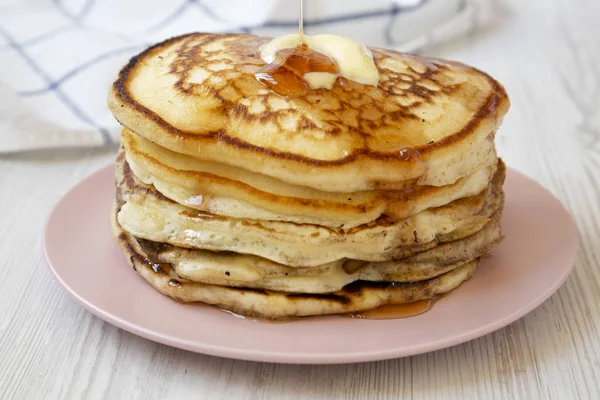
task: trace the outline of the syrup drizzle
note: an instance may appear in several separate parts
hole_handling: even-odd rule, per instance
[[[304,44],[304,35],[303,18],[304,14],[303,13],[303,6],[304,2],[303,0],[299,0],[300,9],[299,18],[299,35],[300,43],[303,44]]]
[[[275,61],[262,69],[255,75],[257,80],[275,90],[278,94],[285,95],[293,95],[297,96],[305,94],[310,88],[309,84],[304,80],[304,74],[312,72],[322,72],[335,74],[339,74],[339,70],[335,62],[328,57],[311,49],[305,44],[300,44],[294,48],[284,49],[277,52]]]
[[[304,14],[303,10],[304,0],[299,0],[299,20],[298,24],[300,44],[294,48],[281,50],[277,52],[275,61],[261,69],[255,76],[257,80],[275,90],[278,94],[285,95],[295,95],[297,96],[305,94],[310,88],[309,84],[304,80],[304,74],[314,72],[321,72],[339,74],[339,69],[333,60],[321,53],[312,50],[305,44],[304,35]]]

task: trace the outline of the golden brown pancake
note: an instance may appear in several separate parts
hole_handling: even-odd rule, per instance
[[[433,298],[451,291],[473,276],[479,260],[473,260],[434,278],[424,281],[413,283],[374,282],[360,281],[346,286],[342,290],[327,294],[291,293],[239,287],[232,287],[183,281],[174,274],[170,265],[158,263],[146,254],[136,238],[123,231],[115,218],[117,209],[115,208],[112,221],[113,232],[118,244],[132,267],[151,285],[162,293],[180,302],[201,302],[248,317],[273,320],[297,317],[357,312],[371,309],[388,304],[403,304]]]
[[[508,98],[500,84],[482,72],[458,63],[404,54],[389,50],[371,49],[380,74],[379,86],[375,87],[358,84],[341,78],[331,90],[319,89],[302,96],[283,97],[257,81],[254,75],[265,66],[258,53],[258,47],[269,39],[248,35],[195,33],[174,38],[154,46],[132,59],[122,70],[110,93],[108,106],[121,124],[162,147],[206,161],[226,164],[273,177],[288,183],[332,192],[352,192],[376,189],[401,189],[414,184],[441,186],[449,185],[481,168],[492,153],[494,134],[509,106]]]
[[[220,251],[233,251],[245,254],[252,254],[293,267],[311,267],[346,258],[375,262],[379,262],[402,258],[430,249],[441,243],[463,239],[482,229],[500,209],[503,202],[502,185],[504,178],[504,167],[501,163],[490,187],[478,196],[455,201],[444,206],[424,211],[407,219],[397,221],[384,217],[368,224],[349,229],[333,229],[315,225],[230,218],[196,211],[167,199],[153,188],[142,183],[130,169],[121,154],[116,165],[118,195],[124,202],[118,217],[121,225],[132,235],[157,242],[169,243],[181,247]]]
[[[294,293],[329,293],[342,290],[344,286],[359,280],[380,282],[384,281],[409,283],[431,279],[450,271],[488,253],[502,238],[499,225],[500,213],[491,222],[478,232],[464,239],[447,243],[405,259],[376,263],[353,260],[338,260],[327,264],[302,268],[285,266],[260,257],[230,252],[216,252],[201,250],[192,250],[136,238],[144,252],[157,263],[171,265],[172,271],[177,277],[186,281],[233,287],[244,287]]]
[[[439,187],[418,185],[400,190],[377,190],[348,193],[325,192],[310,188],[289,184],[270,177],[220,163],[203,162],[192,157],[178,154],[163,148],[125,129],[121,136],[128,163],[142,181],[153,186],[165,196],[183,205],[214,214],[238,218],[245,218],[269,221],[283,221],[314,224],[321,226],[351,228],[374,221],[384,215],[394,219],[404,219],[429,208],[442,206],[455,200],[480,194],[488,187],[496,170],[497,160],[495,152],[491,153],[483,167],[471,175],[463,177],[451,185]]]

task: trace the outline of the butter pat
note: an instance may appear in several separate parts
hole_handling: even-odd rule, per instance
[[[368,48],[361,43],[346,37],[328,34],[311,36],[303,35],[303,42],[298,34],[292,34],[279,37],[274,39],[260,47],[261,58],[268,64],[274,63],[278,51],[295,47],[301,44],[307,45],[310,49],[327,56],[336,63],[342,77],[361,84],[377,86],[379,81],[379,73],[373,59],[372,54]],[[334,74],[324,73],[307,73],[303,77],[312,88],[331,88],[335,81]]]
[[[307,82],[312,89],[319,89],[323,88],[328,89],[332,89],[333,86],[339,75],[333,73],[321,72],[310,72],[312,73],[307,73],[303,75],[304,80]]]

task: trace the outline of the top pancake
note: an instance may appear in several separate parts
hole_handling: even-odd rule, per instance
[[[110,93],[109,106],[120,123],[142,136],[168,149],[206,161],[224,163],[274,177],[289,183],[335,192],[406,188],[407,182],[437,186],[448,185],[477,170],[483,165],[493,146],[493,136],[509,106],[507,95],[501,85],[482,72],[458,63],[404,54],[388,50],[372,49],[374,60],[381,74],[378,87],[362,85],[340,78],[332,89],[311,90],[304,96],[281,96],[256,80],[255,75],[265,64],[260,58],[258,47],[270,39],[247,35],[225,35],[197,33],[174,38],[154,46],[135,57],[122,70]]]

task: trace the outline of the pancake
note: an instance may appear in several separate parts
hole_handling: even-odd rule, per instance
[[[348,193],[325,192],[289,184],[273,178],[222,164],[205,162],[167,150],[125,129],[121,135],[128,162],[136,174],[144,183],[152,185],[165,196],[183,205],[214,214],[232,217],[314,224],[331,227],[351,228],[374,221],[384,214],[395,219],[404,219],[428,208],[441,206],[458,199],[477,195],[487,188],[496,169],[497,161],[495,151],[491,152],[484,166],[471,175],[462,178],[451,185],[440,187],[418,185],[404,190],[388,191],[379,190]]]
[[[118,195],[125,202],[118,216],[120,224],[132,235],[149,240],[183,247],[217,251],[231,251],[263,257],[281,264],[297,267],[311,267],[346,258],[374,262],[379,262],[408,257],[435,247],[439,243],[458,240],[471,235],[481,229],[501,207],[504,199],[501,188],[504,178],[504,167],[501,163],[490,187],[477,197],[458,200],[442,207],[424,211],[405,220],[397,221],[384,217],[372,223],[346,230],[329,228],[315,225],[230,218],[199,212],[176,203],[164,197],[152,187],[141,183],[131,171],[121,155],[116,168]]]
[[[491,221],[481,230],[468,238],[440,245],[430,250],[405,259],[379,263],[371,263],[354,260],[340,260],[314,267],[300,268],[286,266],[256,256],[227,252],[216,252],[186,249],[136,238],[142,249],[151,259],[160,264],[170,264],[175,274],[180,280],[234,287],[244,287],[298,293],[329,293],[341,290],[345,286],[358,280],[375,281],[416,282],[431,279],[457,268],[474,259],[486,254],[502,240],[500,229],[500,211]]]
[[[240,287],[232,287],[182,281],[174,274],[171,265],[158,263],[146,254],[137,240],[122,229],[113,214],[112,223],[113,234],[131,266],[152,286],[162,293],[180,302],[200,302],[212,305],[247,317],[273,320],[297,317],[346,313],[364,311],[388,304],[401,304],[433,298],[452,291],[465,281],[471,278],[477,266],[478,260],[473,260],[435,278],[415,283],[402,283],[358,281],[330,294],[289,293]]]
[[[180,154],[185,154],[203,161],[229,165],[272,177],[291,184],[333,192],[353,192],[377,189],[405,189],[414,185],[446,186],[474,173],[485,164],[493,150],[494,134],[509,106],[508,97],[500,84],[484,73],[462,64],[379,49],[371,49],[380,77],[378,87],[363,85],[340,78],[331,90],[323,89],[314,90],[303,96],[282,97],[256,80],[255,75],[265,65],[258,53],[258,47],[269,39],[248,35],[196,33],[173,38],[150,48],[132,59],[121,71],[109,94],[109,108],[121,124],[156,144]]]

